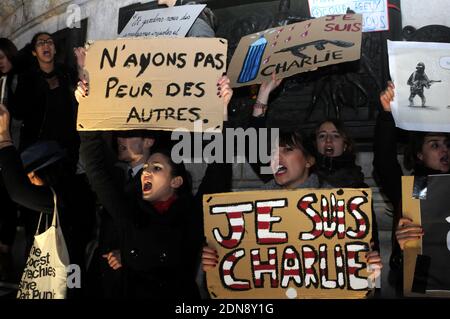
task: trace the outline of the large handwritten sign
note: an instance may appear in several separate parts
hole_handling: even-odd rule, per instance
[[[219,256],[219,265],[213,270],[207,272],[208,289],[214,298],[360,298],[366,295],[368,288],[365,254],[369,249],[371,236],[371,189],[305,189],[288,191],[261,191],[205,195],[203,200],[205,228],[208,245],[217,249]]]
[[[270,79],[271,74],[275,72],[278,78],[284,78],[299,73],[313,70],[323,66],[356,60],[360,59],[361,37],[361,15],[343,15],[329,16],[280,27],[273,28],[243,37],[240,41],[229,66],[228,72],[233,88],[253,84],[258,84]]]
[[[363,14],[363,32],[380,31],[384,31],[389,30],[389,25],[387,5],[387,0],[362,0],[358,1],[352,0],[335,0],[331,1],[327,0],[309,0],[310,15],[314,17],[322,17],[328,15],[343,14],[347,13],[347,8],[357,13]]]
[[[191,27],[201,12],[207,5],[184,5],[161,9],[157,9],[145,11],[136,11],[120,34],[119,37],[140,37],[144,36],[151,37],[185,37]]]
[[[220,130],[223,123],[223,101],[217,94],[217,81],[225,70],[227,44],[226,40],[215,38],[186,38],[172,39],[122,39],[96,42],[87,49],[86,65],[90,86],[89,96],[80,102],[77,123],[78,130],[115,130],[148,129],[173,130],[179,128],[184,128],[192,131],[197,128]],[[193,125],[200,120],[202,125]]]

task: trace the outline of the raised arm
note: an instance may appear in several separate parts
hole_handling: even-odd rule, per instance
[[[12,142],[9,130],[10,114],[4,105],[0,104],[0,171],[5,185],[12,200],[30,209],[47,213],[53,213],[53,195],[50,188],[45,186],[34,186],[29,180],[23,168],[21,160]]]
[[[401,177],[403,174],[402,170],[397,158],[397,131],[394,120],[391,113],[390,103],[394,98],[394,86],[392,82],[389,81],[387,89],[380,94],[380,101],[383,109],[378,116],[375,129],[374,146],[374,159],[373,163],[375,171],[379,179],[380,186],[384,189],[382,190],[397,209],[401,199]]]

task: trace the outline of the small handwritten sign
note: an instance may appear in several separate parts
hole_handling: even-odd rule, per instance
[[[387,0],[362,0],[358,1],[352,0],[309,0],[310,15],[314,17],[322,17],[328,15],[345,14],[348,8],[356,13],[362,14],[363,18],[363,32],[382,31],[389,30],[389,25],[387,5]]]
[[[86,68],[90,85],[90,94],[79,103],[77,125],[78,130],[120,130],[141,129],[174,130],[179,128],[190,130],[210,129],[217,131],[221,129],[223,122],[223,101],[217,94],[217,81],[226,69],[227,40],[216,38],[167,38],[161,39],[135,38],[97,41],[87,49]],[[195,122],[202,122],[201,128],[196,129]]]
[[[185,37],[195,21],[206,5],[185,5],[161,9],[157,9],[145,11],[136,11],[133,16],[119,35],[121,37]]]

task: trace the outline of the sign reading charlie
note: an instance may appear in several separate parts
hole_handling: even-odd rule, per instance
[[[323,66],[358,60],[360,56],[362,29],[362,16],[358,14],[346,14],[344,15],[333,15],[270,29],[246,36],[241,39],[230,63],[228,73],[233,87],[242,86],[261,83],[269,79],[274,71],[278,78],[284,78],[299,73],[313,70]]]
[[[205,225],[205,232],[209,246],[217,249],[219,256],[218,266],[207,273],[208,290],[213,298],[361,298],[366,295],[368,288],[365,254],[370,249],[371,229],[371,189],[303,189],[295,190],[259,191],[205,195],[203,201]]]
[[[167,38],[163,39],[125,39],[98,41],[93,43],[87,51],[86,64],[90,88],[89,96],[82,101],[79,106],[77,125],[78,130],[115,130],[148,129],[173,130],[177,128],[193,130],[195,121],[201,121],[203,129],[211,128],[219,131],[223,123],[223,101],[217,94],[217,81],[225,70],[227,44],[226,40],[215,38]]]

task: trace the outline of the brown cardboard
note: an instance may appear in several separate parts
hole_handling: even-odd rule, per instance
[[[363,278],[360,283],[361,290],[352,290],[349,283],[347,255],[345,245],[357,242],[364,243],[364,248],[369,250],[371,235],[371,189],[304,189],[295,190],[258,191],[205,195],[203,200],[205,229],[208,245],[218,250],[219,260],[218,266],[207,272],[208,289],[212,298],[351,298],[364,298],[368,292],[367,283],[368,274],[365,268],[365,251],[356,252],[356,261],[362,267],[356,271],[356,276]],[[310,206],[322,216],[321,210],[322,195],[328,200],[328,207],[333,207],[331,197],[333,193],[335,197],[335,203],[339,203],[345,220],[343,238],[338,238],[338,234],[327,234],[331,238],[326,238],[324,233],[311,240],[302,237],[314,229],[312,219],[306,215],[307,201],[302,199],[310,199]],[[325,279],[336,282],[336,287],[325,288],[326,284],[320,273],[318,257],[311,268],[316,270],[318,287],[311,284],[307,289],[305,278],[305,260],[302,250],[310,246],[319,254],[320,244],[325,244],[327,252],[328,275]],[[252,267],[251,249],[260,249],[260,263],[267,262],[269,249],[276,249],[275,270],[276,278],[271,278],[268,274],[262,275],[262,284],[257,279]],[[360,238],[350,238],[345,232],[359,229],[355,218],[349,212],[350,207],[360,209],[367,228],[366,233],[361,233]],[[292,279],[282,288],[282,268],[300,264],[301,274],[297,272],[302,285],[298,287]],[[229,225],[227,214],[223,212],[225,205],[238,205],[241,209],[244,223],[238,218],[239,214],[235,214]],[[335,250],[336,245],[341,245],[343,271],[336,271]],[[285,233],[287,241],[282,238],[274,239],[260,231],[256,231],[257,225],[281,236]],[[293,259],[289,262],[283,262],[284,251],[290,245],[293,257],[297,250],[299,259]],[[236,264],[227,262],[227,257],[238,251]],[[271,218],[268,213],[270,209],[265,201],[281,206],[272,208]],[[353,207],[348,202],[357,199],[361,202]],[[242,286],[232,284],[233,279],[243,281]],[[234,224],[235,235],[231,236],[229,226]],[[270,227],[259,220],[272,221]],[[345,282],[337,282],[338,272]],[[267,208],[258,208],[258,214],[254,209],[262,205]],[[240,252],[244,252],[243,256],[239,257]],[[238,229],[242,225],[245,229]],[[257,238],[259,233],[259,243]]]
[[[414,176],[402,176],[402,213],[403,217],[409,218],[416,224],[421,225],[420,206],[420,200],[413,197]],[[405,245],[404,254],[404,296],[424,296],[421,294],[411,292],[417,255],[421,253],[422,245],[421,240],[407,242]]]
[[[277,78],[285,78],[301,72],[311,71],[323,66],[341,63],[360,59],[362,28],[362,16],[358,14],[348,14],[344,15],[328,16],[279,27],[269,29],[243,37],[240,41],[231,61],[228,71],[232,87],[237,87],[261,83],[270,79],[272,72],[276,73]]]
[[[226,56],[227,44],[226,40],[215,38],[180,38],[148,39],[136,38],[98,41],[94,42],[87,51],[86,67],[89,78],[89,96],[83,99],[79,106],[77,125],[77,130],[121,130],[144,129],[173,130],[180,128],[195,131],[210,129],[220,130],[223,123],[223,101],[217,94],[217,81],[226,69]],[[180,88],[179,93],[175,94],[177,84]]]

